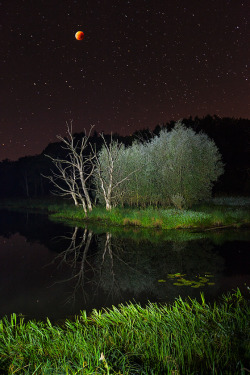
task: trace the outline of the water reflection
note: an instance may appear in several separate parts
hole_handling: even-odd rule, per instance
[[[27,215],[4,212],[6,221],[2,221],[0,231],[0,295],[1,301],[0,316],[13,312],[22,313],[32,317],[41,318],[49,316],[52,320],[75,314],[82,310],[98,309],[131,301],[135,301],[144,304],[149,300],[153,302],[170,302],[180,295],[184,298],[189,296],[199,298],[202,290],[208,300],[213,300],[228,290],[239,287],[247,292],[246,286],[250,284],[249,270],[247,266],[249,239],[249,231],[231,231],[223,234],[213,233],[208,235],[183,231],[164,232],[140,231],[133,229],[119,230],[115,228],[89,227],[84,229],[78,225],[73,227],[50,222],[46,216],[38,215]],[[232,241],[226,241],[230,234]]]
[[[73,282],[74,284],[72,292],[67,301],[69,303],[75,303],[76,298],[76,294],[79,288],[81,289],[85,300],[87,295],[84,287],[85,287],[86,276],[89,262],[87,262],[87,258],[93,234],[93,231],[86,229],[88,228],[80,229],[79,227],[75,227],[73,231],[71,236],[63,236],[58,239],[64,243],[68,241],[68,245],[66,249],[62,251],[54,258],[52,263],[57,265],[58,268],[62,268],[65,264],[71,269],[71,275],[66,279],[59,281],[62,282]]]
[[[223,259],[220,255],[215,253],[210,243],[205,241],[191,241],[179,243],[168,241],[152,246],[151,241],[144,241],[139,245],[132,240],[125,241],[113,236],[108,232],[105,244],[109,243],[109,249],[108,256],[99,251],[95,260],[96,267],[100,270],[100,287],[105,294],[110,293],[121,296],[128,294],[133,295],[136,300],[142,295],[148,296],[159,301],[173,300],[181,290],[177,290],[172,281],[168,277],[169,274],[174,274],[178,272],[194,277],[198,275],[204,275],[210,272],[216,277],[222,272],[224,263]],[[158,280],[165,280],[164,286]],[[208,290],[209,294],[214,292],[214,288],[212,291]],[[196,294],[189,290],[189,294]],[[182,289],[182,294],[186,292]]]
[[[72,237],[67,239],[71,241],[65,251],[61,252],[55,259],[61,259],[60,265],[65,263],[72,268],[72,276],[63,282],[74,281],[74,286],[70,300],[72,304],[76,299],[76,294],[81,289],[86,303],[92,305],[94,300],[99,306],[98,301],[102,301],[101,307],[131,299],[144,302],[148,300],[163,302],[172,301],[179,295],[199,298],[201,291],[205,292],[207,299],[214,299],[221,289],[221,283],[225,269],[225,259],[209,239],[194,240],[177,242],[173,241],[162,241],[156,245],[148,240],[135,241],[129,238],[125,239],[108,232],[95,236],[92,230],[75,227],[72,231]],[[96,237],[95,252],[89,251],[93,237]]]

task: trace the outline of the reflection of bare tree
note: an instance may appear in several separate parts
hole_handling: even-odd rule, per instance
[[[110,284],[111,286],[108,294],[112,294],[113,289],[115,289],[119,288],[116,282],[115,272],[114,267],[114,261],[112,247],[111,238],[112,240],[112,234],[108,232],[107,231],[103,250],[104,251],[100,252],[101,258],[101,262],[100,260],[99,266],[96,267],[96,274],[98,274],[98,276],[94,281],[96,285],[96,290],[97,290],[101,287],[103,282],[102,277],[102,270],[107,261],[109,264],[109,272]]]
[[[73,292],[67,302],[75,302],[77,291],[81,288],[85,301],[89,298],[87,291],[90,287],[92,297],[95,298],[101,290],[104,292],[106,300],[110,297],[121,297],[125,294],[129,293],[136,296],[146,291],[150,291],[153,285],[153,281],[155,277],[150,260],[148,256],[141,257],[139,252],[134,247],[131,243],[118,238],[113,238],[111,233],[108,232],[98,238],[98,251],[93,258],[89,255],[89,250],[93,234],[91,230],[75,227],[70,237],[66,236],[60,237],[60,240],[69,241],[67,248],[58,255],[53,262],[59,262],[58,266],[66,265],[72,268],[72,275],[60,282],[69,282],[74,283]],[[87,287],[85,283],[90,282],[86,274],[86,269],[91,269],[91,275],[93,278]]]
[[[106,233],[106,237],[104,245],[104,251],[98,253],[95,259],[95,268],[99,271],[98,282],[98,287],[102,289],[108,297],[110,296],[115,297],[119,296],[120,297],[124,294],[129,293],[136,295],[146,291],[150,291],[153,285],[153,281],[155,276],[155,273],[150,262],[150,259],[145,253],[143,257],[140,256],[140,250],[138,253],[138,246],[134,247],[135,243],[114,237],[113,239],[110,233]]]
[[[74,290],[69,300],[75,301],[75,296],[78,289],[81,288],[84,294],[85,271],[85,267],[87,260],[87,256],[90,246],[91,240],[93,235],[92,231],[85,228],[82,235],[79,233],[80,231],[78,227],[75,227],[71,237],[63,236],[61,239],[70,241],[67,249],[60,253],[54,260],[54,262],[59,260],[59,267],[66,263],[72,268],[72,276],[62,281],[64,282],[68,282],[73,280],[77,280],[74,285]]]

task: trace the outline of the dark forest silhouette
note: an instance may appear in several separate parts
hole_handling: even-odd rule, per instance
[[[225,165],[225,171],[213,188],[213,192],[217,193],[239,195],[244,195],[249,194],[250,186],[250,169],[249,165],[250,155],[249,139],[250,125],[250,120],[247,119],[223,118],[208,115],[200,119],[199,117],[183,119],[182,123],[191,128],[198,133],[202,131],[213,139],[221,154]],[[3,160],[0,164],[0,198],[9,198],[16,197],[25,198],[45,197],[49,195],[52,188],[51,184],[41,175],[50,175],[53,167],[51,160],[44,155],[49,155],[53,157],[59,157],[63,155],[62,143],[56,142],[48,145],[40,155],[22,157],[17,161]],[[175,126],[175,120],[169,123],[157,125],[153,131],[146,129],[134,132],[131,136],[121,136],[118,134],[113,134],[113,139],[117,139],[127,145],[131,145],[134,140],[148,140],[158,134],[162,128],[166,128],[170,130]],[[97,151],[102,146],[102,138],[94,131],[90,139],[91,144],[96,144]],[[83,133],[74,134],[76,141],[82,137]],[[105,135],[105,138],[109,143],[110,135]],[[89,147],[85,152],[87,153],[91,151]]]

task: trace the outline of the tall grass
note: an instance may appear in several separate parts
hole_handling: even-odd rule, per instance
[[[150,303],[144,309],[139,305],[130,304],[112,308],[102,312],[94,310],[89,317],[84,311],[73,321],[66,320],[62,327],[52,324],[49,319],[45,322],[25,321],[14,314],[9,319],[5,318],[0,321],[0,374],[7,374],[140,374],[186,374],[238,374],[245,375],[250,369],[246,366],[250,358],[249,337],[249,305],[238,290],[223,297],[221,303],[210,305],[206,303],[203,294],[201,304],[195,300],[184,301],[180,298],[171,305],[159,305]]]

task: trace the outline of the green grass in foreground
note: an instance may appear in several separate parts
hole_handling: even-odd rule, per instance
[[[127,306],[121,305],[103,312],[93,311],[89,317],[83,312],[73,321],[67,321],[61,326],[53,325],[48,319],[47,322],[24,321],[13,314],[10,319],[5,318],[0,321],[0,374],[7,374],[116,374],[169,374],[173,375],[190,374],[247,374],[250,369],[246,367],[250,358],[249,337],[249,318],[250,306],[238,290],[223,297],[220,304],[206,304],[203,295],[201,304],[195,300],[183,301],[180,297],[172,306],[151,304],[144,308],[139,305],[129,304]]]

